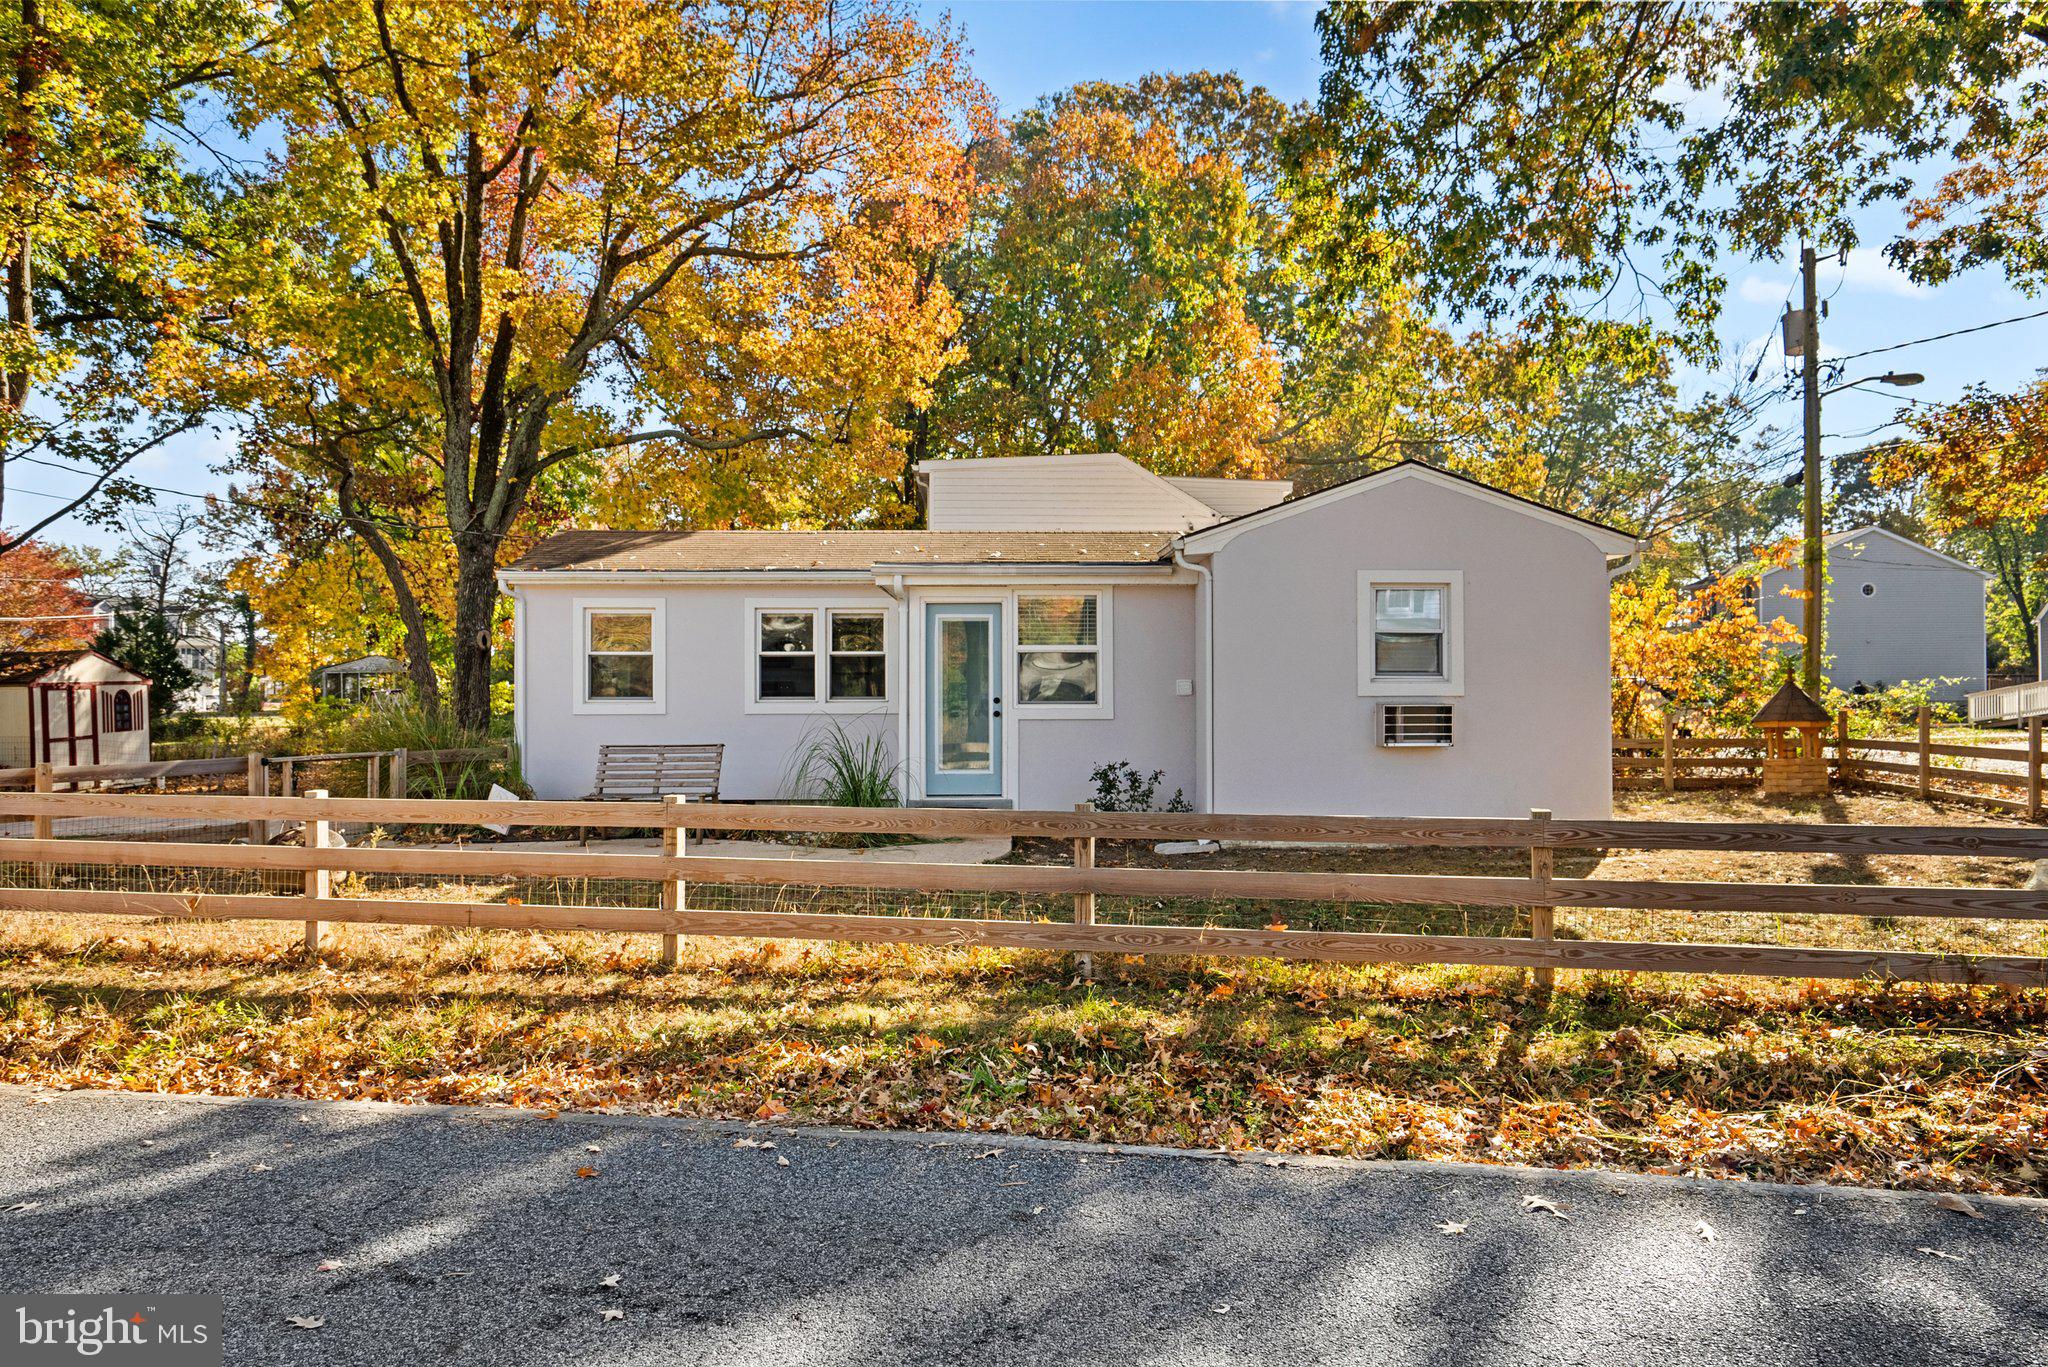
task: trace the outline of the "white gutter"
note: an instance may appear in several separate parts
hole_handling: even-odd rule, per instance
[[[1197,579],[1197,710],[1198,714],[1197,763],[1203,809],[1212,813],[1218,811],[1214,780],[1214,697],[1213,582],[1210,568],[1189,562],[1185,557],[1183,542],[1177,539],[1173,544],[1172,561],[1177,568],[1193,573]]]
[[[801,570],[791,569],[694,571],[596,570],[509,570],[499,570],[497,578],[502,589],[523,584],[539,586],[623,588],[637,586],[665,586],[783,583],[864,584],[873,581],[870,569]]]

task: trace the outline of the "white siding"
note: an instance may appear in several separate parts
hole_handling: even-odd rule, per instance
[[[750,601],[795,606],[859,602],[895,612],[895,602],[877,589],[828,584],[813,590],[764,582],[759,586],[615,589],[522,587],[515,687],[524,777],[542,799],[584,797],[593,787],[599,745],[610,743],[725,743],[721,795],[734,800],[766,800],[788,795],[788,774],[805,737],[825,724],[809,714],[748,712],[752,619]],[[660,712],[580,713],[575,710],[581,691],[580,627],[574,605],[579,598],[602,598],[607,604],[638,600],[663,603],[664,684]],[[897,733],[893,698],[865,713],[832,717],[854,735],[880,734],[894,757]],[[900,623],[892,622],[892,692],[901,693]]]
[[[901,764],[898,711],[910,695],[903,636],[905,623],[894,600],[878,590],[845,584],[803,588],[764,584],[606,589],[521,586],[515,682],[523,773],[540,798],[580,798],[591,791],[600,744],[723,742],[722,796],[737,801],[790,797],[789,774],[806,736],[827,723],[802,710],[768,713],[749,708],[751,606],[872,605],[890,612],[890,696],[886,702],[832,717],[852,734],[881,736],[893,763]],[[1021,807],[1064,809],[1093,796],[1089,773],[1105,761],[1126,760],[1146,771],[1163,770],[1162,801],[1178,786],[1194,798],[1194,698],[1177,693],[1178,680],[1194,680],[1194,591],[1192,585],[1144,586],[1121,584],[1112,588],[1113,707],[1109,716],[1022,715],[1008,708],[1013,727],[1005,749],[1015,803]],[[661,603],[664,664],[661,712],[578,713],[581,662],[576,602],[592,599],[613,605],[638,600]],[[949,598],[975,597],[1008,604],[1009,586],[947,590]],[[1006,651],[1004,697],[1014,697],[1015,651]],[[910,624],[923,621],[922,596],[913,592]],[[906,771],[900,784],[915,797],[920,781]]]
[[[1182,531],[1215,524],[1222,516],[1208,504],[1117,454],[1078,455],[923,462],[919,468],[928,480],[927,527],[934,531]]]
[[[1168,477],[1168,483],[1198,499],[1226,518],[1234,517],[1262,510],[1284,501],[1293,491],[1292,481],[1217,478]]]
[[[1937,687],[1935,697],[1952,701],[1986,685],[1985,577],[1910,542],[1880,532],[1831,538],[1826,548],[1828,583],[1824,606],[1823,659],[1826,679],[1847,692],[1860,683],[1871,689],[1924,679],[1955,680]],[[1771,571],[1762,577],[1759,604],[1760,620],[1782,619],[1800,628],[1804,602],[1796,597],[1802,574],[1796,567]]]
[[[1606,817],[1611,810],[1608,590],[1605,554],[1581,534],[1474,493],[1413,477],[1334,500],[1241,532],[1213,555],[1215,645],[1214,810],[1254,812],[1509,817],[1548,807],[1561,818]],[[1459,694],[1421,684],[1402,696],[1360,696],[1360,575],[1428,570],[1457,575],[1464,620],[1451,627],[1463,656]],[[1455,743],[1447,748],[1387,749],[1376,744],[1375,709],[1389,702],[1440,700],[1454,707]]]

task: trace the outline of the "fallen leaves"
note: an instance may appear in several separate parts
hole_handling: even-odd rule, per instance
[[[789,1107],[781,1102],[772,1098],[761,1103],[754,1112],[756,1118],[764,1120],[771,1120],[789,1113]]]
[[[593,1166],[586,1165],[576,1169],[575,1176],[580,1179],[594,1179],[600,1175],[600,1170]]]
[[[323,1317],[311,1316],[288,1316],[285,1321],[294,1327],[304,1330],[318,1329],[324,1326],[326,1322]]]
[[[345,1266],[341,1261],[333,1259],[327,1259],[321,1261],[317,1266],[316,1270],[322,1272],[328,1272],[340,1270]]]
[[[1941,1260],[1960,1263],[1967,1261],[1964,1257],[1926,1246],[1918,1246],[1914,1251]]]
[[[605,1322],[623,1321],[626,1317],[625,1312],[622,1308],[612,1307],[606,1307],[599,1310],[600,1320]]]
[[[622,1282],[621,1274],[611,1273],[601,1279],[599,1285],[604,1288],[611,1288],[616,1287]]]
[[[1521,1197],[1522,1208],[1525,1212],[1547,1214],[1558,1220],[1568,1220],[1568,1206],[1560,1206],[1539,1195],[1526,1194]]]
[[[1456,1221],[1445,1221],[1436,1226],[1439,1232],[1447,1236],[1463,1235],[1468,1229],[1467,1223]]]
[[[1715,1229],[1708,1221],[1701,1219],[1695,1224],[1695,1234],[1702,1241],[1708,1243],[1717,1242],[1719,1236]]]
[[[1966,1198],[1953,1192],[1943,1192],[1935,1197],[1933,1203],[1938,1209],[1970,1218],[1979,1220],[1987,1218],[1980,1209]]]

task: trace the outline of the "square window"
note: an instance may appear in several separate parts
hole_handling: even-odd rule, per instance
[[[1101,605],[1099,593],[1017,595],[1018,697],[1019,704],[1094,705],[1101,701],[1100,623]]]
[[[583,614],[584,662],[584,702],[654,702],[657,688],[656,620],[654,611],[589,607]]]

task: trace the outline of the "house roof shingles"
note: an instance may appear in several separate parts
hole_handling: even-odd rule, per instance
[[[550,535],[507,568],[516,571],[619,571],[666,572],[773,571],[867,571],[880,564],[1148,564],[1163,561],[1175,532],[1100,532],[767,531],[745,530],[661,531],[571,530]]]

